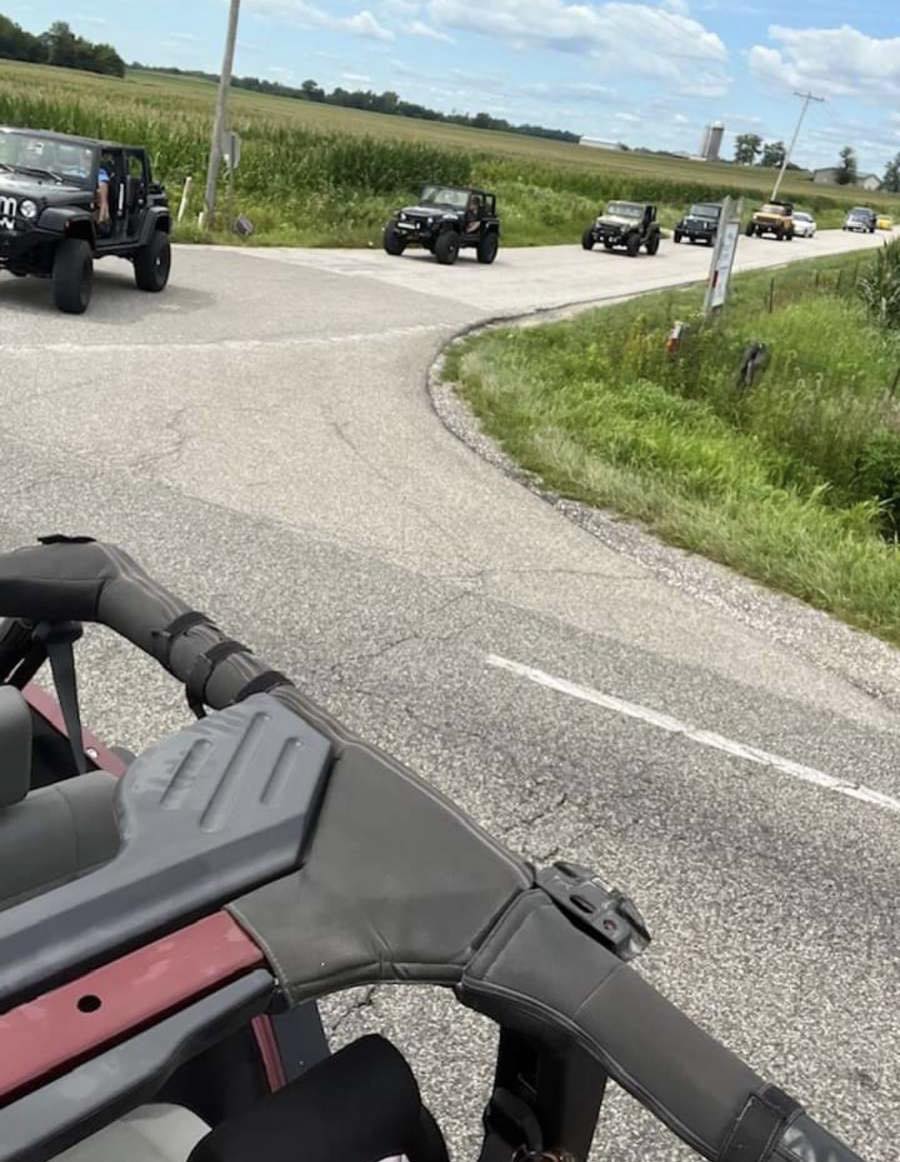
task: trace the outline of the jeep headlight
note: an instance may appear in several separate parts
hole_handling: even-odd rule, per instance
[[[434,218],[430,215],[427,219],[427,224],[428,226],[432,226],[434,222]]]
[[[37,203],[30,199],[25,199],[20,203],[19,210],[20,215],[27,220],[32,221],[37,217],[38,211],[38,207]]]
[[[405,212],[401,212],[399,215],[399,220],[404,222],[407,221],[407,216]]]

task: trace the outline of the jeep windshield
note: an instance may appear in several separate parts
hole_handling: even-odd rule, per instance
[[[785,205],[774,203],[767,203],[769,204],[764,204],[760,212],[764,214],[768,214],[776,216],[785,216],[788,214],[788,210]]]
[[[63,138],[56,139],[20,131],[3,131],[0,135],[0,165],[5,170],[91,189],[93,184],[94,162],[94,150]]]
[[[640,220],[643,215],[643,206],[637,204],[624,202],[609,202],[605,212],[606,216]]]
[[[717,221],[720,215],[720,206],[712,204],[695,204],[690,207],[688,216]]]
[[[435,185],[427,185],[422,189],[421,198],[421,204],[445,207],[460,210],[466,210],[470,194],[469,190]]]

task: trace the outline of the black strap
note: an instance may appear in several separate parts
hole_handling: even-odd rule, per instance
[[[179,615],[163,631],[154,631],[153,636],[155,642],[160,643],[160,647],[156,652],[157,659],[166,669],[170,668],[171,653],[174,642],[177,638],[197,626],[203,624],[213,629],[217,628],[207,615],[197,610],[192,610]]]
[[[293,686],[292,681],[281,672],[274,670],[267,670],[249,681],[237,694],[234,701],[240,702],[257,693],[267,693],[275,687],[283,685]]]
[[[82,728],[78,698],[76,672],[74,659],[73,642],[81,636],[81,626],[76,623],[64,623],[56,626],[43,624],[37,628],[36,634],[44,647],[50,663],[58,700],[62,711],[77,773],[84,774],[87,770],[87,762],[83,746]]]
[[[42,536],[37,538],[39,543],[43,545],[66,544],[82,544],[95,543],[95,538],[88,536],[77,535],[73,536],[58,533]]]
[[[207,685],[215,669],[221,662],[237,653],[251,653],[250,648],[233,639],[227,639],[216,644],[197,658],[185,683],[186,695],[189,706],[198,718],[205,717],[205,701]]]
[[[721,1151],[718,1162],[769,1162],[789,1122],[802,1112],[802,1108],[794,1099],[774,1085],[767,1085],[749,1097]]]

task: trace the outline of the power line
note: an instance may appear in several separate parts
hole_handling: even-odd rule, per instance
[[[815,96],[812,92],[800,93],[795,91],[794,96],[802,99],[803,103],[792,140],[784,156],[781,168],[770,199],[775,201],[799,135],[800,130],[810,102],[824,103],[826,98]]]

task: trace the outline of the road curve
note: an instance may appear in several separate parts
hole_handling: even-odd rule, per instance
[[[56,314],[40,281],[0,280],[1,419],[6,469],[0,543],[4,549],[54,529],[82,530],[117,541],[361,731],[423,772],[518,849],[543,860],[559,854],[596,867],[636,896],[657,938],[642,965],[647,977],[875,1162],[894,1158],[900,1134],[898,884],[900,824],[900,673],[896,652],[706,563],[659,546],[636,530],[600,520],[592,530],[564,516],[466,448],[437,419],[424,384],[428,367],[452,335],[483,320],[700,279],[708,268],[708,251],[667,242],[655,259],[583,252],[577,246],[503,252],[491,269],[465,259],[446,269],[419,255],[390,260],[379,252],[178,249],[173,284],[161,298],[133,291],[125,264],[101,269],[90,314],[78,320]],[[351,993],[327,1008],[336,1040],[381,1027],[410,1053],[461,1159],[473,1154],[493,1032],[438,993]],[[85,699],[90,719],[110,740],[138,747],[183,719],[183,706],[167,680],[101,634],[84,645]],[[689,1157],[627,1099],[615,1097],[601,1120],[618,1162],[661,1162]],[[738,267],[747,269],[880,244],[881,239],[824,231],[814,241],[740,240]]]

